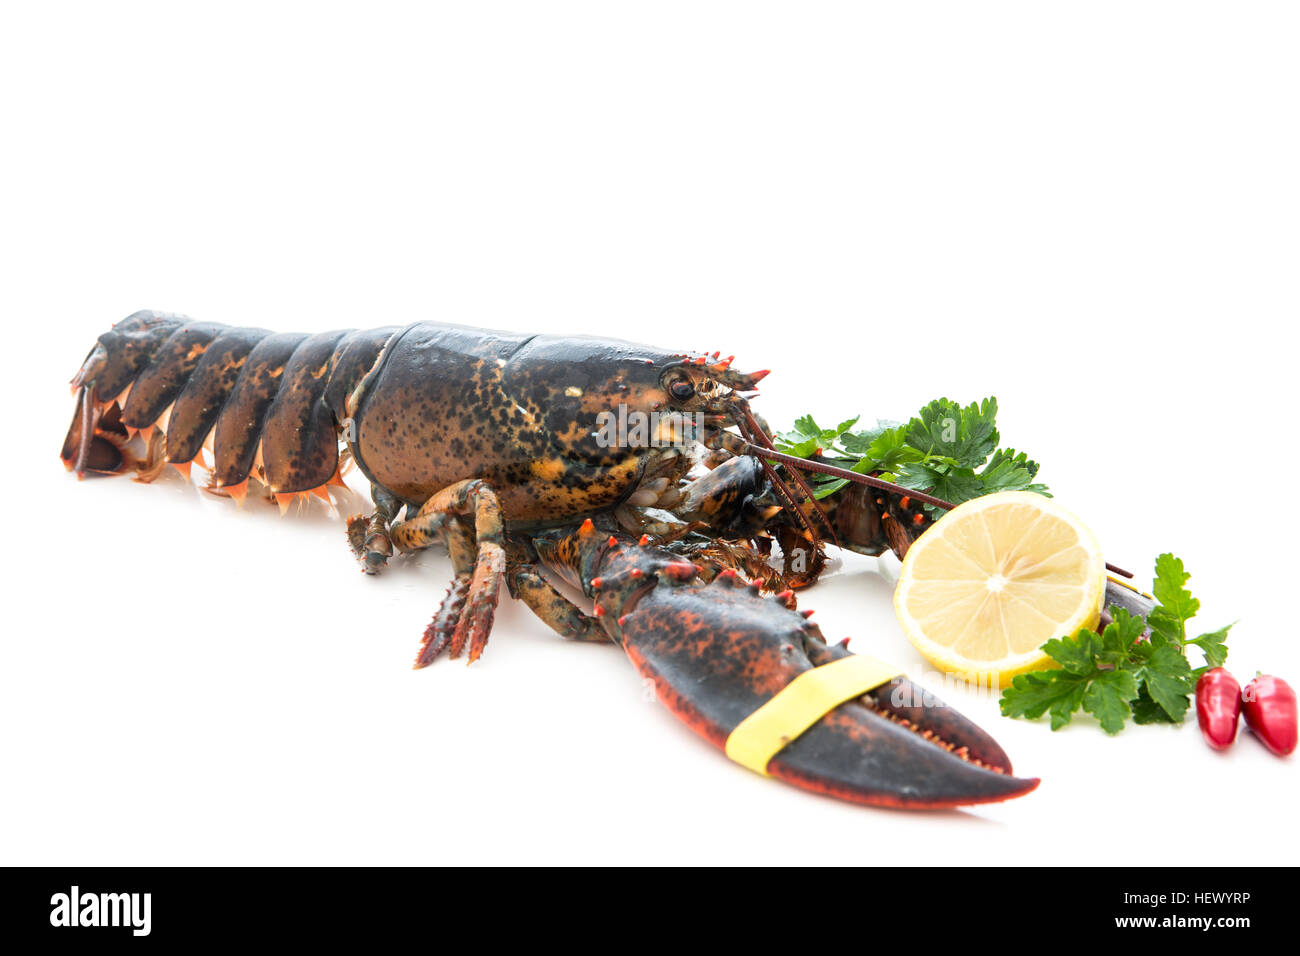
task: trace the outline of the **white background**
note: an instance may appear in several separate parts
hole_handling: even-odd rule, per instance
[[[856,808],[766,781],[728,762],[651,701],[618,649],[564,643],[506,596],[484,659],[410,671],[420,635],[450,577],[441,553],[401,562],[380,580],[358,574],[338,519],[214,501],[181,481],[74,480],[55,455],[73,408],[65,386],[97,334],[139,307],[184,312],[199,319],[308,331],[433,319],[525,330],[603,333],[680,348],[735,351],[740,369],[773,368],[758,407],[778,427],[802,413],[906,417],[931,398],[999,396],[1003,439],[1044,462],[1043,480],[1097,532],[1110,559],[1143,572],[1163,549],[1186,559],[1206,630],[1235,619],[1229,666],[1243,679],[1260,669],[1300,681],[1296,636],[1294,356],[1300,221],[1297,16],[1289,4],[1126,3],[734,4],[6,4],[0,23],[0,311],[5,433],[4,645],[0,669],[0,862],[29,864],[587,862],[648,863],[1125,863],[1296,862],[1296,760],[1278,761],[1246,733],[1226,756],[1209,751],[1195,728],[1132,727],[1110,740],[1088,718],[1062,732],[998,716],[995,702],[956,695],[953,702],[1000,739],[1021,773],[1044,778],[1031,796],[967,812],[909,813]],[[827,633],[925,674],[891,614],[889,578],[856,557],[803,597]]]

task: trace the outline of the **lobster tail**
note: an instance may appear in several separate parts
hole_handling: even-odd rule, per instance
[[[213,455],[211,488],[241,498],[251,477],[261,482],[284,503],[287,496],[323,491],[337,477],[339,466],[338,433],[348,396],[375,361],[394,328],[358,332],[345,330],[316,334],[276,334],[260,328],[234,328],[143,310],[120,322],[100,338],[72,382],[78,394],[77,408],[60,454],[67,468],[115,474],[133,467],[148,481],[168,462],[186,474],[207,446]],[[126,443],[139,432],[147,441],[144,459],[129,453]]]
[[[213,434],[214,464],[213,478],[216,487],[241,488],[257,465],[264,426],[270,407],[281,387],[284,371],[297,349],[307,338],[306,334],[289,333],[266,336],[258,342],[249,355],[218,416]]]
[[[240,373],[251,352],[270,333],[262,329],[234,328],[221,332],[206,349],[172,407],[166,432],[165,449],[168,460],[175,462],[187,462],[193,460],[214,428],[240,377]]]

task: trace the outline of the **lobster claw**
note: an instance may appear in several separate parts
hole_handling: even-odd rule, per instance
[[[705,587],[654,587],[618,622],[624,647],[637,671],[653,682],[660,700],[702,736],[731,753],[728,741],[739,726],[803,674],[853,655],[842,645],[827,645],[816,625],[775,597],[765,597],[726,571]],[[834,707],[783,745],[758,769],[801,788],[859,803],[902,808],[942,808],[1004,800],[1033,791],[1039,780],[1014,778],[1007,755],[988,733],[900,676]]]

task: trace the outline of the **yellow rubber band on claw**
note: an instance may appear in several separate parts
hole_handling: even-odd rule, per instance
[[[761,774],[767,775],[767,764],[784,748],[841,703],[860,696],[901,675],[899,669],[869,655],[854,654],[802,673],[737,726],[727,739],[725,751],[729,758]]]

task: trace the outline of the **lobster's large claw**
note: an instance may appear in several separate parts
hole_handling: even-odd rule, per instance
[[[827,646],[816,626],[775,598],[763,598],[728,572],[705,587],[654,587],[618,622],[624,646],[635,667],[654,682],[659,698],[683,721],[721,748],[737,726],[803,672],[849,653],[842,645]],[[768,774],[800,787],[860,803],[907,808],[941,808],[1005,800],[1034,790],[1039,780],[1014,778],[1007,756],[990,736],[954,710],[899,677],[858,698],[839,705],[779,751],[766,767]]]

